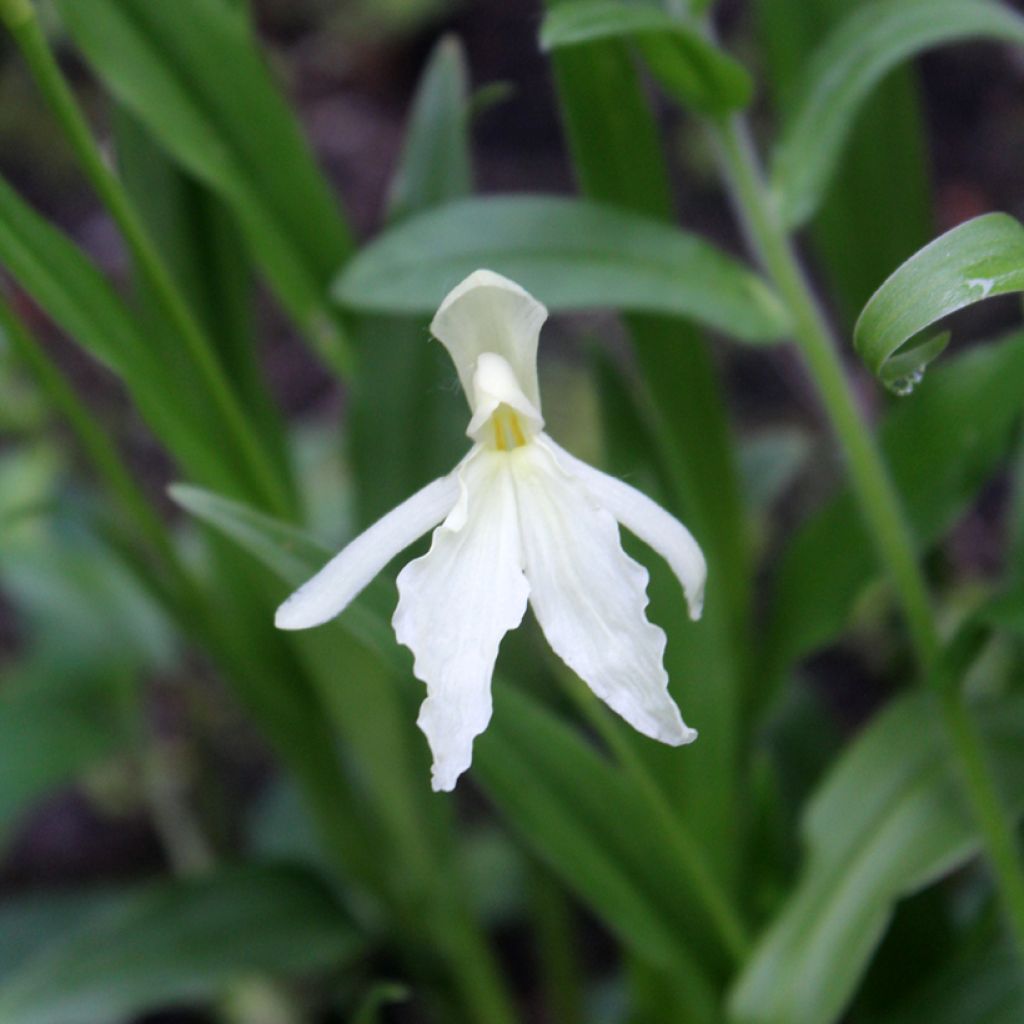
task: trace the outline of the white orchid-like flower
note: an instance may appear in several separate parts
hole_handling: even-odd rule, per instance
[[[519,625],[529,601],[551,647],[610,707],[643,734],[674,746],[696,739],[668,693],[668,677],[663,665],[666,634],[646,619],[648,573],[621,548],[617,521],[666,558],[682,585],[693,620],[700,617],[707,566],[700,548],[686,528],[653,501],[623,482],[594,469],[560,448],[543,430],[536,365],[539,334],[547,309],[515,283],[488,270],[477,270],[447,295],[430,327],[452,356],[472,413],[467,432],[474,446],[450,474],[427,485],[362,533],[279,607],[275,622],[280,629],[312,628],[338,615],[397,554],[433,528],[430,551],[406,565],[397,578],[399,601],[392,621],[398,641],[414,652],[414,674],[428,686],[418,720],[433,753],[432,788],[449,791],[471,763],[473,740],[486,729],[492,712],[491,679],[503,634]]]

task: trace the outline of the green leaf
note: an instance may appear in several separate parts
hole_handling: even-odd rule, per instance
[[[869,726],[837,764],[809,806],[802,825],[809,856],[801,880],[741,974],[730,1000],[730,1020],[738,1024],[828,1024],[840,1016],[886,927],[896,900],[933,882],[973,856],[980,843],[945,736],[936,697],[922,694],[900,699]],[[1024,702],[1018,699],[987,703],[976,711],[989,753],[1016,814],[1024,808]]]
[[[234,209],[255,256],[276,294],[302,328],[328,347],[341,344],[327,317],[325,294],[331,276],[353,246],[327,184],[317,168],[293,116],[274,84],[243,14],[217,0],[181,0],[172,5],[153,4],[146,0],[58,0],[57,7],[66,28],[103,82],[126,108],[132,111],[176,160],[220,195]]]
[[[27,1024],[106,1024],[166,1005],[207,1001],[250,974],[300,975],[332,968],[353,958],[361,942],[326,887],[311,875],[285,868],[249,867],[229,870],[198,880],[162,882],[143,888],[130,896],[112,896],[109,907],[88,917],[79,927],[58,936],[40,952],[20,964],[0,982],[0,1019]]]
[[[182,465],[198,479],[241,494],[248,493],[231,463],[208,440],[222,433],[222,420],[213,413],[214,404],[197,385],[195,375],[177,343],[171,345],[163,335],[148,336],[103,276],[80,248],[31,208],[7,184],[0,179],[0,263],[36,301],[82,348],[117,374],[131,392],[141,414]]]
[[[390,185],[388,205],[388,220],[394,222],[416,212],[469,194],[472,189],[472,168],[468,145],[467,124],[470,104],[468,71],[463,48],[455,36],[445,36],[434,48],[418,85],[398,166]]]
[[[659,7],[645,3],[624,3],[617,0],[576,0],[556,6],[546,17],[540,32],[540,48],[547,51],[612,39],[626,39],[634,42],[654,75],[671,96],[703,112],[721,114],[745,106],[749,101],[754,88],[745,69],[712,44],[693,27],[671,16]]]
[[[841,326],[850,328],[864,303],[888,272],[934,236],[931,173],[917,67],[907,64],[890,72],[860,107],[831,184],[813,221],[811,239],[815,261],[825,275],[829,295],[841,318]],[[754,0],[755,36],[759,44],[765,89],[782,124],[794,113],[808,60],[828,34],[850,13],[863,6],[864,0]]]
[[[1006,214],[996,213],[977,217],[947,232],[903,263],[877,290],[861,313],[854,330],[854,346],[872,372],[886,380],[912,363],[921,369],[945,347],[933,339],[904,349],[905,344],[938,320],[958,310],[988,298],[1024,290],[1024,226]],[[888,364],[893,358],[900,360],[895,371]]]
[[[382,234],[349,263],[336,282],[334,293],[339,301],[355,309],[426,314],[434,313],[447,291],[471,272],[484,266],[512,278],[556,311],[595,307],[664,313],[696,319],[748,341],[774,341],[786,332],[788,318],[779,300],[760,278],[700,238],[627,212],[581,200],[541,196],[505,196],[457,202],[419,216]]]
[[[178,285],[211,342],[263,445],[272,451],[281,479],[288,479],[282,419],[270,395],[259,367],[255,320],[252,307],[254,295],[251,264],[244,252],[244,241],[231,212],[208,188],[181,169],[165,152],[134,116],[118,106],[115,111],[114,128],[118,167],[126,189]],[[135,280],[147,320],[147,331],[169,331],[161,304],[146,288],[144,276]],[[173,330],[168,345],[181,344]]]
[[[1024,405],[1020,382],[1024,377],[1024,336],[1016,335],[1001,342],[977,348],[936,368],[921,391],[892,409],[881,430],[881,443],[915,534],[922,545],[933,543],[954,521],[1005,453],[1014,423]],[[761,669],[768,678],[779,679],[794,661],[827,642],[841,630],[859,592],[879,571],[871,542],[862,525],[854,496],[846,489],[810,519],[790,541],[775,580],[768,633]]]
[[[806,222],[820,204],[861,104],[886,73],[903,61],[939,44],[981,38],[1024,44],[1024,19],[1001,5],[983,0],[881,0],[859,8],[835,29],[816,52],[808,68],[794,115],[785,124],[772,166],[772,184],[785,222],[794,228]]]

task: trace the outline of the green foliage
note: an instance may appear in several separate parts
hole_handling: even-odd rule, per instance
[[[942,317],[990,297],[1024,291],[1024,226],[1006,214],[987,214],[954,228],[911,257],[880,286],[859,316],[854,332],[854,345],[871,371],[889,381],[904,377],[902,365],[893,370],[890,361],[904,357],[915,364],[910,376],[921,373],[945,345],[933,351],[930,339],[904,348],[905,344]]]
[[[748,341],[775,341],[786,331],[786,316],[775,295],[757,276],[698,237],[603,205],[557,197],[505,196],[499,198],[465,200],[417,217],[384,233],[350,262],[335,283],[334,293],[340,302],[354,309],[428,314],[436,308],[448,288],[482,265],[519,281],[553,310],[609,307],[694,318]]]
[[[231,1022],[338,1014],[370,1024],[400,1001],[409,1018],[511,1024],[525,1012],[622,1024],[1012,1022],[1021,1017],[1024,883],[1015,842],[1024,776],[1021,414],[1024,407],[1024,335],[988,340],[923,372],[950,340],[930,327],[983,298],[1024,291],[1024,228],[1005,213],[980,216],[927,245],[928,170],[910,60],[930,47],[972,39],[1024,43],[1024,19],[993,0],[761,0],[737,60],[713,34],[704,0],[551,0],[540,26],[580,195],[474,195],[473,120],[500,87],[470,85],[484,65],[445,35],[423,62],[374,238],[357,247],[257,39],[245,1],[54,0],[55,13],[111,103],[113,170],[105,164],[30,5],[0,3],[15,43],[127,247],[127,281],[109,280],[80,246],[0,180],[0,265],[19,288],[0,302],[0,588],[15,629],[0,636],[0,849],[41,799],[68,785],[98,807],[99,771],[132,775],[132,812],[150,821],[175,876],[97,889],[6,894],[0,913],[0,1019],[26,1024],[102,1024],[173,1006],[203,1005]],[[479,266],[513,277],[552,309],[541,374],[552,435],[659,501],[698,537],[711,571],[703,620],[688,622],[676,578],[633,536],[623,546],[649,569],[650,619],[664,629],[671,691],[702,738],[682,749],[653,744],[612,715],[549,653],[529,621],[502,642],[491,721],[455,799],[429,793],[427,748],[415,722],[423,692],[389,622],[396,601],[393,567],[367,586],[335,623],[301,634],[273,630],[273,608],[361,529],[454,464],[467,449],[465,404],[425,323],[447,291]],[[258,276],[332,369],[347,373],[340,426],[288,428],[264,369]],[[766,354],[702,336],[706,328],[744,343],[796,342],[850,468],[850,484],[820,486],[824,444],[804,422],[765,423],[744,382]],[[670,138],[686,179],[709,155],[689,148],[693,119],[708,136],[751,250],[748,261],[674,221]],[[947,537],[1015,449],[1015,503],[986,535],[1009,563],[984,577]],[[903,400],[886,404],[875,447],[820,309],[851,313],[901,259],[864,308],[852,341],[868,367]],[[875,702],[803,658],[846,636],[884,683],[912,684],[847,739],[845,709]],[[123,387],[124,396],[94,408],[26,296]],[[303,68],[341,53],[345,83],[390,51],[362,46],[358,19],[344,14],[301,57]],[[746,65],[759,69],[783,124],[765,177],[742,114],[756,87]],[[621,313],[609,345],[575,358],[581,322],[558,313]],[[833,286],[813,295],[790,234],[812,218],[816,278]],[[248,796],[250,758],[269,779],[254,817]],[[517,961],[503,972],[488,935],[498,928]],[[892,597],[914,627],[905,638],[886,617]],[[247,712],[266,747],[239,729],[230,702]],[[245,807],[234,807],[238,756],[245,760]],[[288,14],[289,34],[315,17],[312,5]]]
[[[540,45],[545,51],[611,39],[633,40],[645,62],[662,87],[681,102],[707,113],[724,114],[749,103],[753,87],[749,75],[743,67],[708,42],[701,32],[652,5],[623,3],[618,0],[575,0],[557,5],[545,20],[540,33]]]
[[[943,731],[935,697],[920,695],[899,700],[873,723],[837,763],[806,809],[802,828],[809,853],[801,880],[782,912],[765,934],[737,982],[730,1001],[731,1021],[806,1024],[833,1021],[846,1005],[898,899],[945,875],[977,849],[978,838]],[[1022,770],[1024,707],[1018,699],[979,708],[987,745],[1017,814],[1024,809],[1014,785]]]
[[[807,70],[795,111],[783,130],[773,162],[772,184],[784,221],[793,228],[802,224],[814,213],[839,162],[845,142],[861,103],[886,73],[912,56],[937,45],[965,39],[988,38],[1024,45],[1024,20],[1003,5],[985,0],[880,0],[860,7],[834,30],[815,54]]]
[[[997,344],[965,354],[934,370],[919,391],[892,410],[881,431],[881,442],[917,537],[924,543],[932,543],[950,527],[1007,451],[1013,426],[1024,407],[1019,381],[1024,369],[1024,337],[1015,335]],[[870,556],[870,541],[859,518],[854,496],[847,491],[831,500],[802,526],[786,547],[775,581],[765,652],[767,676],[773,679],[795,660],[828,642],[842,629],[862,588],[876,574]]]
[[[247,867],[227,870],[200,880],[158,882],[129,893],[114,895],[87,914],[80,924],[0,977],[0,1017],[32,1024],[94,1024],[127,1018],[146,1008],[201,1002],[262,972],[284,977],[337,968],[358,954],[362,942],[323,884],[293,868]]]
[[[75,0],[57,5],[64,25],[114,96],[141,121],[174,159],[218,193],[236,214],[256,260],[282,303],[323,354],[334,362],[345,359],[344,340],[323,302],[324,286],[351,248],[349,232],[290,112],[274,84],[242,13],[216,0],[186,0],[173,6],[153,5],[143,0]]]

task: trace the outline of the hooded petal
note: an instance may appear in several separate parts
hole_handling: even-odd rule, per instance
[[[279,629],[296,630],[319,625],[338,615],[395,556],[444,519],[451,511],[459,496],[458,470],[425,486],[379,520],[352,541],[319,572],[292,594],[277,610],[274,623]]]
[[[546,308],[518,285],[506,278],[489,270],[477,270],[452,290],[443,301],[431,324],[431,333],[443,343],[452,357],[468,401],[475,412],[473,379],[477,361],[481,353],[490,352],[501,356],[507,361],[525,397],[539,412],[540,402],[536,367],[539,332],[547,316]]]
[[[512,452],[526,575],[530,585],[530,603],[553,650],[591,687],[592,691],[640,732],[674,746],[695,740],[697,733],[685,725],[668,692],[668,677],[663,665],[666,634],[646,619],[648,573],[622,550],[614,517],[597,503],[586,487],[558,464],[553,453],[538,442]]]
[[[563,469],[579,479],[594,498],[631,532],[647,544],[665,559],[679,580],[687,599],[691,619],[699,619],[702,611],[707,571],[705,558],[697,542],[683,524],[644,494],[622,481],[598,470],[573,456],[545,435],[539,441],[553,451]]]
[[[400,598],[393,620],[398,641],[413,650],[415,675],[427,684],[428,696],[421,708],[418,724],[427,737],[434,757],[432,785],[435,790],[450,790],[471,762],[473,739],[485,730],[491,715],[491,678],[501,638],[522,621],[529,589],[522,568],[515,497],[506,456],[479,448],[463,465],[460,475],[462,490],[458,503],[435,533],[429,553],[407,564],[397,579]]]

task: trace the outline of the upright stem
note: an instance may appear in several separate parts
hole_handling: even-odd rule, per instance
[[[745,123],[737,117],[712,129],[735,208],[745,227],[751,246],[792,314],[794,336],[816,383],[834,431],[846,455],[853,487],[880,556],[900,597],[925,684],[935,676],[941,643],[924,579],[916,557],[914,543],[894,485],[868,427],[860,413],[839,355],[838,345],[816,301],[810,285],[768,191]],[[980,734],[957,686],[944,688],[940,707],[947,736],[960,766],[964,787],[982,837],[1018,947],[1024,956],[1024,873],[1009,817],[1004,810]]]
[[[104,161],[84,117],[48,43],[29,0],[0,0],[0,13],[22,53],[39,88],[71,144],[88,179],[119,228],[131,252],[135,264],[179,336],[240,455],[252,484],[269,509],[282,516],[291,513],[291,500],[285,486],[246,420],[245,415],[218,359],[186,303],[122,185]]]
[[[913,540],[894,486],[873,439],[860,414],[833,337],[767,191],[751,141],[743,123],[737,118],[723,125],[716,134],[720,156],[732,192],[734,204],[743,223],[750,242],[793,316],[795,337],[817,385],[833,429],[844,450],[856,494],[883,563],[887,567],[903,607],[919,663],[926,674],[931,669],[940,647],[927,589],[915,555]]]

